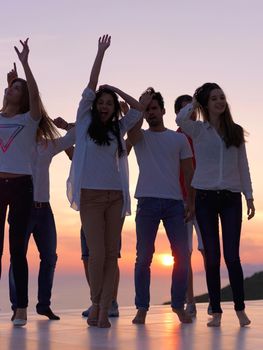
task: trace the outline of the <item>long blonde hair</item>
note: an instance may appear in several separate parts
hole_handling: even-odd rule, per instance
[[[39,96],[39,101],[41,113],[41,119],[37,131],[36,140],[37,142],[42,141],[46,142],[49,140],[53,141],[57,138],[61,136],[59,132],[49,116],[48,115],[40,97]],[[11,85],[18,81],[21,85],[22,89],[22,97],[19,108],[18,113],[22,114],[27,113],[30,109],[29,93],[27,83],[27,81],[21,78],[17,78],[12,81]],[[0,111],[3,111],[7,106],[7,102],[4,96],[3,106]]]
[[[37,142],[42,141],[46,142],[49,140],[53,141],[57,138],[61,136],[58,130],[54,124],[51,118],[49,117],[43,104],[41,98],[39,98],[40,107],[41,113],[41,119],[38,127],[37,132],[36,138]]]

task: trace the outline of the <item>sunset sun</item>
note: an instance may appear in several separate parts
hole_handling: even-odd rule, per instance
[[[160,257],[160,258],[162,265],[167,266],[172,266],[174,262],[174,260],[173,256],[166,254],[162,254]]]

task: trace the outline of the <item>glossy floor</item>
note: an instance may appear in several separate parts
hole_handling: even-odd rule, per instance
[[[263,301],[255,301],[247,303],[247,312],[252,321],[251,326],[244,328],[240,328],[235,314],[230,303],[223,303],[224,312],[221,327],[212,329],[205,326],[208,319],[206,311],[207,304],[198,304],[198,310],[197,317],[193,323],[188,325],[179,324],[177,317],[168,306],[155,306],[149,311],[145,325],[133,325],[131,321],[135,313],[135,309],[131,307],[120,308],[120,318],[111,319],[112,327],[108,329],[88,328],[85,319],[80,316],[81,310],[63,310],[58,314],[62,317],[60,321],[49,321],[42,317],[32,313],[28,315],[28,323],[26,327],[15,329],[10,321],[10,314],[0,314],[0,350],[82,350],[86,349],[103,350],[109,349],[134,350],[257,350],[263,350]]]

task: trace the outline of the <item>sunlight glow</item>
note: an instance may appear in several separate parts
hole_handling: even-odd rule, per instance
[[[174,260],[173,256],[166,254],[162,254],[160,257],[160,258],[162,265],[167,266],[172,266],[174,262]]]

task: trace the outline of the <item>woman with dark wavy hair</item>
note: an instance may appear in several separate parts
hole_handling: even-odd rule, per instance
[[[125,215],[130,214],[130,203],[128,177],[128,167],[126,147],[123,138],[126,132],[134,126],[142,116],[143,101],[139,102],[116,87],[104,85],[96,92],[99,74],[105,51],[110,46],[111,36],[105,35],[99,39],[98,50],[92,69],[88,86],[84,91],[78,109],[76,127],[76,145],[72,162],[68,184],[67,193],[72,207],[80,212],[81,221],[89,251],[89,275],[92,306],[87,321],[90,326],[97,326],[101,328],[111,327],[108,317],[108,310],[113,297],[114,281],[117,270],[117,262],[119,251],[120,237]],[[120,119],[120,107],[117,96],[118,95],[130,105],[130,111]],[[145,104],[150,97],[146,93]]]
[[[234,307],[241,327],[248,325],[250,321],[245,312],[243,274],[239,253],[242,216],[242,209],[241,192],[246,197],[248,219],[252,218],[256,212],[253,202],[252,187],[246,152],[243,128],[234,122],[224,93],[217,83],[206,83],[196,90],[194,96],[195,102],[189,104],[182,109],[177,116],[176,121],[183,131],[193,139],[196,159],[196,170],[193,178],[192,185],[196,190],[196,216],[203,241],[206,259],[206,277],[212,311],[212,319],[206,324],[211,327],[220,326],[221,322],[222,310],[220,304],[220,259],[219,218],[221,223],[224,259],[228,270],[229,278],[233,294]],[[196,108],[204,120],[193,121],[190,116]]]

